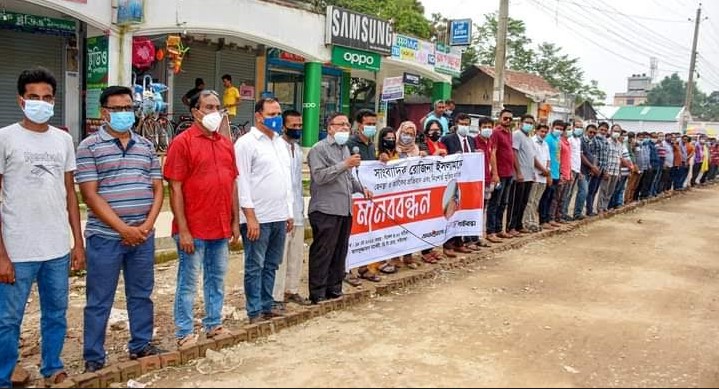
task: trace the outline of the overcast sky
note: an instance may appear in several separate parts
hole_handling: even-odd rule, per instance
[[[687,19],[695,18],[698,1],[694,0],[510,0],[509,17],[525,21],[528,36],[534,45],[545,41],[559,44],[571,57],[578,57],[585,74],[585,80],[596,79],[607,94],[607,101],[611,104],[614,93],[626,91],[626,78],[632,74],[641,73],[650,74],[650,55],[659,58],[656,82],[676,71],[684,81],[688,78],[688,72],[694,23]],[[702,7],[702,18],[709,17],[701,25],[698,51],[701,57],[698,61],[699,87],[705,92],[719,90],[719,0],[705,0]],[[421,0],[426,10],[427,17],[438,11],[448,18],[471,18],[480,25],[484,19],[482,15],[499,10],[499,0]]]

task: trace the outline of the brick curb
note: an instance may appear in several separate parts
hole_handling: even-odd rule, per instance
[[[245,326],[239,330],[232,331],[232,335],[200,340],[196,345],[165,353],[158,356],[145,357],[135,361],[127,361],[108,366],[94,373],[86,373],[70,377],[61,384],[51,386],[55,388],[107,388],[113,383],[121,383],[164,368],[184,365],[191,361],[205,357],[207,350],[219,350],[232,347],[243,342],[251,342],[337,310],[341,310],[364,303],[373,298],[415,285],[426,279],[431,279],[443,271],[463,267],[509,250],[521,248],[537,240],[573,231],[596,221],[631,212],[647,205],[665,201],[678,196],[689,195],[693,192],[680,192],[663,195],[626,206],[620,209],[609,211],[602,215],[567,224],[554,230],[544,231],[518,238],[483,250],[479,253],[446,260],[430,268],[402,271],[399,276],[381,282],[362,290],[354,290],[345,294],[342,298],[323,302],[269,321]],[[710,184],[703,187],[713,187],[717,184]]]

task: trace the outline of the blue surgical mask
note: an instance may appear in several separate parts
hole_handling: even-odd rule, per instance
[[[368,138],[372,138],[375,136],[377,127],[376,126],[372,126],[366,125],[363,128],[363,134]]]
[[[25,102],[23,110],[24,113],[27,118],[34,123],[43,124],[47,122],[54,114],[54,105],[50,103],[40,100],[27,100],[23,99],[24,103]]]
[[[135,116],[134,112],[110,112],[110,118],[109,125],[112,130],[119,132],[126,132],[131,129],[135,122]]]
[[[338,131],[333,136],[336,143],[342,146],[346,144],[349,138],[349,132],[345,131]]]
[[[575,128],[574,131],[574,136],[577,137],[581,137],[583,135],[583,131],[585,131],[581,128]]]
[[[528,133],[533,129],[533,125],[532,124],[524,123],[522,126],[522,130],[524,133]]]
[[[282,116],[278,116],[266,118],[263,119],[263,124],[268,128],[279,134],[283,133],[282,132],[283,123]]]
[[[563,132],[563,130],[559,130],[555,129],[554,131],[553,129],[553,135],[558,138],[559,136],[560,138]]]
[[[302,134],[302,129],[287,129],[286,134],[287,132],[288,137],[291,139],[297,140],[301,138]]]
[[[493,129],[489,128],[486,128],[481,130],[481,136],[487,139],[490,138],[493,132]]]

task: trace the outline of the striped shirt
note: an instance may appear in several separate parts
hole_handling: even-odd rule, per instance
[[[628,149],[627,145],[622,145],[622,159],[628,162],[632,161],[630,150]],[[626,176],[629,176],[630,172],[630,166],[625,166],[623,163],[621,166],[621,175],[622,177]]]
[[[127,225],[137,226],[144,222],[153,204],[153,180],[162,180],[160,164],[153,147],[149,141],[133,132],[127,147],[124,151],[119,139],[113,137],[102,127],[98,132],[83,140],[77,150],[77,168],[75,176],[77,184],[98,181],[98,193]],[[99,219],[92,210],[88,208],[88,219],[85,231],[85,237],[97,235],[112,239],[121,239],[119,233]]]
[[[623,144],[617,141],[613,140],[608,142],[607,154],[607,158],[606,173],[611,176],[619,176],[621,172],[621,159],[623,152]]]

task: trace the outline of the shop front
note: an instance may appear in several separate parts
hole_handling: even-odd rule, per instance
[[[304,105],[305,71],[305,58],[276,48],[269,48],[267,52],[267,62],[266,81],[264,89],[265,95],[273,96],[279,100],[283,110],[292,109],[302,112]],[[341,90],[342,78],[342,70],[326,64],[322,66],[319,109],[321,126],[331,113],[341,111],[343,103]],[[324,137],[321,130],[320,138]]]

